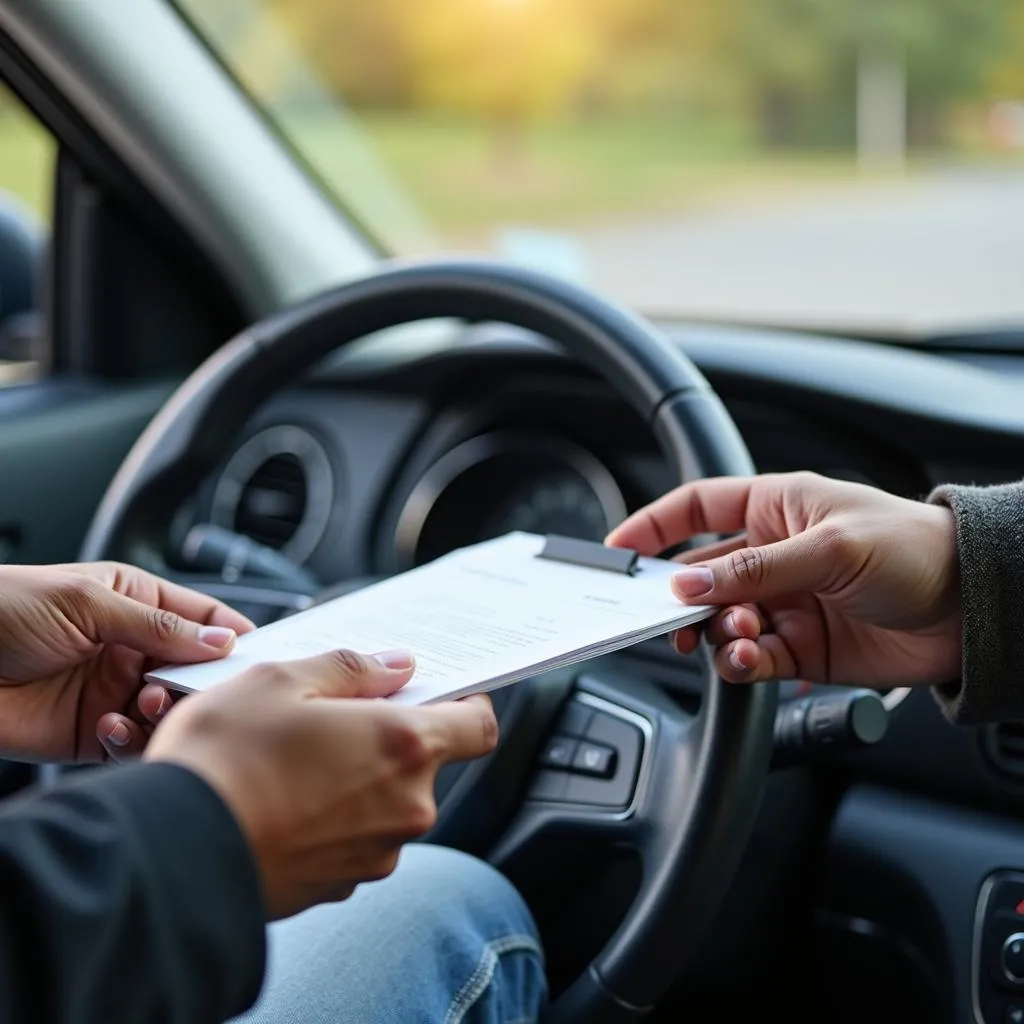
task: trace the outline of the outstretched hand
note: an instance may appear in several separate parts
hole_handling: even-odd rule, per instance
[[[805,472],[745,478],[712,478],[686,484],[631,516],[607,538],[607,543],[654,555],[699,534],[738,534],[725,542],[687,552],[672,585],[677,598],[687,603],[722,605],[722,609],[704,626],[720,676],[735,683],[790,678],[884,688],[897,685],[938,684],[959,678],[961,657],[958,565],[953,517],[949,509],[896,497],[877,489]],[[672,639],[681,653],[691,653],[699,642],[699,626],[678,631]]]
[[[214,599],[167,582],[144,571],[112,562],[79,566],[0,566],[0,753],[19,760],[96,761],[108,753],[142,750],[153,722],[170,706],[170,696],[159,687],[139,687],[148,663],[197,662],[221,658],[231,650],[237,634],[254,628],[248,619]]]

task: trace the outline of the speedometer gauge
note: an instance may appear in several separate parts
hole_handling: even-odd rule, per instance
[[[595,541],[602,540],[614,524],[609,522],[606,511],[592,486],[579,474],[572,472],[559,473],[555,472],[537,478],[516,489],[501,503],[484,523],[482,539],[499,536],[512,531],[521,531],[540,534],[557,534]]]
[[[625,499],[611,471],[590,452],[561,437],[537,433],[491,433],[471,438],[449,450],[428,469],[412,488],[401,511],[395,533],[396,568],[403,569],[432,560],[452,550],[513,531],[565,535],[581,539],[600,540],[626,516]]]

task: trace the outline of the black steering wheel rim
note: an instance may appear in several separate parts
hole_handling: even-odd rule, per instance
[[[409,322],[442,317],[504,322],[547,336],[610,383],[644,419],[682,479],[752,473],[751,459],[728,413],[697,368],[650,325],[581,288],[527,270],[485,261],[394,263],[366,278],[337,288],[257,324],[230,341],[191,375],[142,434],[113,480],[95,516],[81,552],[82,560],[118,559],[132,562],[157,533],[166,536],[174,510],[167,494],[191,493],[227,452],[235,436],[262,403],[336,349],[375,332]],[[672,959],[652,951],[670,935],[676,956],[682,961],[706,930],[738,864],[757,813],[770,758],[776,696],[774,687],[732,687],[710,674],[689,757],[679,768],[688,775],[675,822],[656,838],[658,854],[625,921],[588,969],[555,1006],[553,1016],[571,1021],[631,1019],[641,1015],[657,1001],[673,980]]]

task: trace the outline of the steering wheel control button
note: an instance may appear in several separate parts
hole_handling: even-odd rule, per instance
[[[541,755],[541,762],[544,766],[555,769],[568,769],[573,765],[578,754],[579,742],[571,737],[557,735],[549,739]]]
[[[1005,978],[1015,985],[1024,985],[1024,932],[1012,932],[1004,941],[1001,950],[1000,961]]]
[[[570,700],[565,707],[557,727],[557,733],[580,737],[584,737],[594,714],[593,709],[582,702],[577,700]]]
[[[566,793],[570,778],[569,774],[565,771],[547,770],[541,770],[534,777],[528,790],[528,799],[536,801],[545,801],[554,802],[566,799]]]
[[[616,759],[616,752],[613,748],[588,742],[584,742],[579,744],[572,762],[573,770],[585,775],[594,776],[600,778],[611,778],[614,774]]]
[[[639,768],[643,744],[643,736],[639,729],[616,715],[603,711],[596,711],[587,728],[586,742],[580,744],[580,752],[590,748],[611,751],[609,774],[604,777],[584,773],[574,764],[574,773],[570,775],[565,797],[566,802],[619,810],[625,810],[632,800]],[[577,762],[581,756],[577,751]]]

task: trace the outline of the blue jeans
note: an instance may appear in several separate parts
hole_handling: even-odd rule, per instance
[[[530,913],[512,885],[488,865],[450,849],[412,844],[403,851],[398,868],[389,879],[359,888],[347,902],[318,907],[269,928],[268,972],[258,1003],[234,1024],[525,1024],[536,1021],[547,994],[542,952]]]

